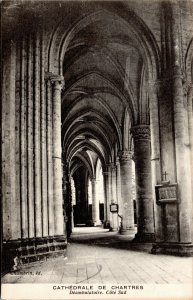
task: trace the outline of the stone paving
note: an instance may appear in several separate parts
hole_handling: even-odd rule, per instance
[[[67,258],[61,257],[42,262],[37,263],[23,267],[22,270],[12,273],[6,274],[2,279],[2,283],[47,283],[70,284],[77,284],[81,283],[98,284],[163,284],[192,283],[192,258],[188,257],[179,257],[168,255],[154,255],[150,254],[151,244],[135,244],[131,242],[134,233],[129,236],[124,236],[99,228],[75,228],[68,247]]]

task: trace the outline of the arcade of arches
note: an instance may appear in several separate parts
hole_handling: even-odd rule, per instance
[[[193,252],[192,217],[192,181],[193,159],[191,154],[192,144],[193,30],[192,24],[193,6],[191,1],[142,1],[111,1],[74,2],[64,1],[18,1],[14,4],[6,0],[3,5],[3,25],[2,144],[2,178],[3,246],[6,267],[10,267],[16,254],[23,261],[40,258],[41,255],[47,255],[65,251],[68,238],[75,225],[103,226],[121,234],[128,234],[137,226],[136,241],[140,243],[147,242],[152,243],[152,252],[166,252],[190,256]],[[133,207],[136,200],[136,213]]]

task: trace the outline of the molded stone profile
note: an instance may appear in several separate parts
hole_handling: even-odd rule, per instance
[[[61,90],[65,88],[65,84],[64,77],[59,75],[52,75],[54,76],[50,76],[50,80],[55,89],[59,89]]]
[[[100,219],[99,218],[99,202],[96,196],[96,179],[94,178],[93,177],[91,181],[92,185],[92,222],[93,226],[101,226],[101,224],[102,224]]]
[[[119,156],[120,162],[126,161],[130,161],[128,160],[133,159],[133,151],[125,150],[120,152],[119,151]]]
[[[136,125],[131,128],[131,132],[135,140],[150,140],[150,129],[149,125]]]
[[[124,235],[128,235],[134,233],[134,210],[132,194],[132,165],[133,151],[124,150],[119,153],[120,161],[120,165],[121,185],[121,194],[122,218],[121,223],[120,234]]]
[[[23,239],[13,240],[3,242],[3,252],[5,253],[4,258],[5,259],[3,267],[7,270],[13,271],[14,270],[18,270],[23,266],[21,265],[32,263],[32,262],[46,260],[51,257],[66,256],[67,246],[67,241],[65,236],[61,235],[62,236],[54,236],[34,238]]]
[[[181,256],[192,257],[193,255],[193,244],[189,244],[173,243],[166,243],[156,242],[158,243],[153,243],[152,246],[151,253],[154,254],[167,254]]]
[[[141,242],[155,242],[154,223],[153,201],[151,181],[152,183],[151,174],[151,159],[150,136],[150,129],[149,125],[138,124],[132,127],[131,132],[133,136],[134,142],[135,169],[136,175],[136,192],[137,202],[136,200],[137,208],[137,213],[138,211],[137,217],[138,231],[135,237],[134,241]]]

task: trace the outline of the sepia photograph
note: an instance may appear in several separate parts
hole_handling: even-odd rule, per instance
[[[1,124],[1,190],[1,300],[77,299],[193,299],[193,149],[193,0],[82,0],[1,0],[1,102],[0,106]]]

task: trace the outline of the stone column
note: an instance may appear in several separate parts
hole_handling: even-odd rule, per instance
[[[191,179],[190,156],[190,151],[188,145],[188,129],[185,123],[187,120],[187,112],[184,106],[182,79],[181,72],[176,68],[174,76],[173,85],[173,94],[174,116],[175,138],[176,162],[176,171],[178,187],[179,205],[179,211],[180,233],[180,242],[187,243],[192,242],[192,224],[191,220],[192,206],[192,200]]]
[[[26,141],[27,133],[26,121],[27,119],[27,110],[26,83],[26,77],[25,79],[26,73],[26,44],[25,40],[21,40],[21,61],[20,88],[20,103],[21,107],[20,124],[21,124],[20,133],[21,138],[20,143],[20,148],[21,174],[20,172],[21,180],[21,229],[22,235],[21,233],[22,238],[27,238],[28,236],[28,211],[27,206],[28,208],[27,197],[27,154],[26,156],[27,148],[27,139]]]
[[[156,204],[155,184],[156,185],[161,184],[162,179],[161,178],[161,173],[160,150],[160,132],[159,123],[158,100],[158,95],[160,88],[160,83],[156,82],[150,82],[149,85],[149,98],[150,118],[151,140],[151,155],[152,177],[152,194],[154,203],[155,221],[155,228],[156,240],[158,241],[162,241],[163,239],[163,226],[162,221],[163,217],[162,206]]]
[[[121,194],[121,176],[120,165],[120,161],[119,157],[116,157],[116,186],[117,198],[118,208],[119,206],[118,213],[118,228],[120,229],[122,225],[122,219],[119,217],[123,215],[122,199]]]
[[[103,171],[103,186],[104,200],[104,224],[106,224],[107,220],[107,192],[106,181],[107,179],[105,174],[104,173]]]
[[[112,199],[114,203],[117,203],[117,196],[116,181],[116,166],[113,162],[111,165],[111,184],[112,194],[112,198],[111,201]]]
[[[109,222],[110,230],[112,230],[113,226],[113,216],[111,212],[110,211],[110,205],[113,201],[112,186],[112,172],[111,167],[112,169],[112,164],[108,164],[107,166],[108,174],[108,181],[107,185],[108,189],[109,201],[108,205],[109,217]]]
[[[191,176],[192,194],[193,197],[193,85],[190,85],[188,88],[188,95],[187,93],[188,100],[188,104],[187,102],[188,108],[188,125],[189,131],[190,147],[190,151],[191,169]],[[193,222],[193,210],[192,212],[192,224]]]
[[[120,162],[121,182],[122,203],[122,209],[123,207],[122,214],[123,219],[122,222],[122,227],[120,233],[123,234],[129,234],[134,228],[134,210],[132,194],[132,152],[130,151],[124,151],[121,153]]]
[[[138,231],[136,235],[136,240],[145,242],[149,242],[154,241],[155,237],[154,230],[154,217],[153,208],[152,189],[151,166],[150,151],[151,147],[150,142],[150,129],[148,125],[138,125],[132,127],[131,132],[133,136],[134,142],[135,171],[136,175],[136,187],[137,209],[137,215]]]
[[[119,206],[119,213],[121,214],[123,209],[122,208],[121,190],[121,177],[120,164],[120,160],[118,156],[116,159],[116,186],[117,198],[117,202]]]
[[[34,236],[34,171],[33,154],[34,144],[33,146],[34,130],[34,116],[33,112],[34,108],[34,101],[32,101],[33,90],[32,89],[32,74],[33,76],[32,67],[32,40],[30,36],[28,38],[28,45],[27,66],[27,103],[28,101],[27,110],[27,146],[28,144],[27,151],[27,160],[28,170],[27,174],[28,190],[28,209],[29,221],[28,219],[29,225],[29,238],[33,238]]]
[[[74,225],[74,221],[73,210],[72,195],[72,176],[71,178],[70,171],[68,175],[69,181],[70,194],[71,200],[71,228],[73,232]]]
[[[104,183],[104,187],[105,203],[104,202],[105,210],[105,220],[104,225],[105,227],[109,227],[110,223],[110,211],[109,207],[110,203],[110,199],[109,196],[110,198],[109,190],[110,186],[109,188],[109,172],[105,171],[107,172],[103,172]]]
[[[112,194],[111,203],[117,203],[117,184],[116,180],[117,182],[116,175],[116,166],[113,162],[111,165],[111,186]],[[111,213],[112,225],[111,223],[112,231],[117,231],[119,230],[118,219],[118,214],[116,213]]]
[[[43,32],[41,33],[40,46],[40,98],[41,112],[40,117],[41,115],[40,130],[41,152],[41,182],[42,190],[41,188],[42,208],[42,234],[44,237],[48,236],[48,200],[47,193],[48,189],[47,182],[47,176],[44,174],[48,174],[47,167],[47,145],[46,140],[47,136],[46,129],[46,113],[47,115],[46,102],[45,87],[44,68],[45,64],[44,57],[44,34]]]
[[[189,129],[190,141],[191,147],[193,143],[193,84],[192,84],[188,86],[187,96],[188,112]]]
[[[2,135],[2,139],[1,144],[2,148],[2,157],[1,173],[2,171],[1,183],[2,207],[2,222],[1,233],[3,233],[3,240],[7,241],[13,239],[19,239],[21,236],[21,226],[20,203],[20,199],[17,199],[16,192],[19,187],[16,180],[19,175],[17,177],[16,168],[17,159],[16,155],[18,150],[17,151],[16,137],[17,139],[16,116],[16,83],[15,79],[16,73],[16,44],[12,41],[7,49],[6,57],[4,58],[4,62],[2,66],[3,70],[2,75],[2,113],[1,118],[2,126],[1,130]],[[19,109],[17,114],[19,116]],[[3,261],[5,258],[3,255]],[[4,244],[2,243],[2,247]]]
[[[52,149],[53,149],[52,142],[53,142],[52,135],[52,105],[51,88],[51,84],[49,76],[47,78],[46,87],[46,91],[47,97],[46,95],[47,101],[47,170],[48,174],[47,179],[47,186],[48,192],[47,190],[48,200],[48,235],[53,237],[55,228],[54,219],[54,213],[53,192],[53,170]]]
[[[179,220],[180,234],[179,239],[181,243],[188,243],[192,242],[192,200],[191,177],[190,152],[188,130],[188,124],[186,123],[188,119],[188,115],[187,110],[184,104],[183,83],[184,79],[182,74],[181,65],[180,42],[179,32],[180,26],[180,10],[178,2],[174,2],[172,6],[172,17],[171,21],[172,25],[172,30],[171,34],[173,50],[173,66],[172,64],[173,72],[173,101],[174,123],[175,146],[176,162],[176,174],[178,186],[179,208]]]
[[[34,61],[34,95],[33,93],[34,99],[34,176],[34,186],[35,216],[35,236],[38,237],[42,237],[42,219],[41,186],[41,155],[40,146],[41,148],[40,139],[40,92],[39,88],[40,88],[39,84],[40,78],[39,68],[40,56],[39,58],[40,51],[39,46],[40,48],[39,41],[39,35],[38,33],[35,37]]]
[[[64,235],[64,230],[66,231],[64,227],[63,204],[62,180],[62,167],[61,156],[62,152],[61,143],[61,92],[63,85],[64,80],[62,76],[51,76],[51,82],[53,86],[53,121],[52,125],[53,149],[53,191],[54,213],[55,226],[55,230],[54,235]]]
[[[93,225],[96,226],[101,225],[101,222],[99,218],[99,205],[98,198],[96,196],[96,180],[93,178],[91,182],[92,182],[92,217]]]
[[[108,164],[107,166],[108,172],[107,170],[108,174],[108,187],[109,201],[109,206],[112,200],[112,186],[111,171],[111,164]]]

